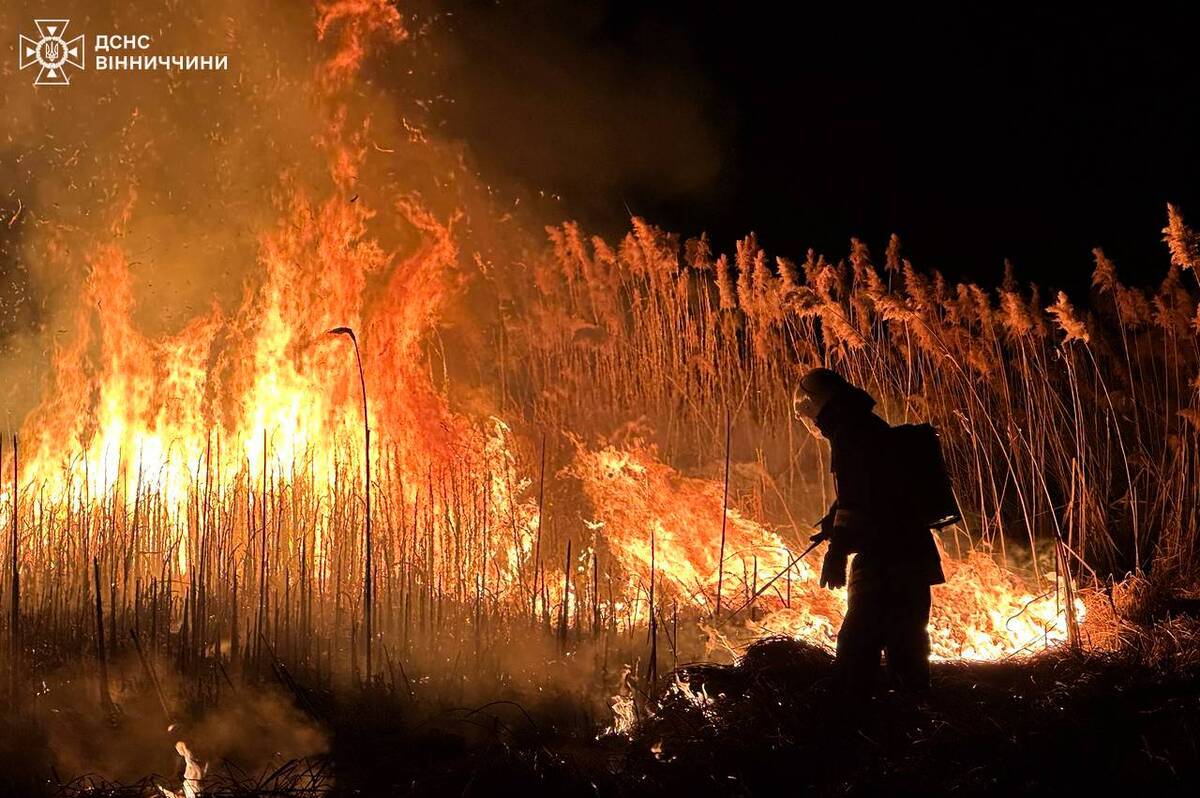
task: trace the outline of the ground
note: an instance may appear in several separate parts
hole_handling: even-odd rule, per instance
[[[1069,649],[997,663],[935,663],[932,692],[921,698],[885,691],[855,711],[835,689],[829,653],[793,640],[767,640],[752,646],[737,666],[692,665],[661,678],[658,697],[637,700],[642,719],[628,734],[602,734],[575,695],[547,693],[531,700],[468,706],[415,702],[402,692],[381,687],[370,693],[339,693],[295,684],[288,690],[300,709],[329,735],[328,753],[306,761],[286,763],[279,773],[251,776],[233,771],[211,772],[205,795],[311,795],[300,786],[314,780],[331,787],[330,795],[762,795],[782,790],[801,795],[936,795],[1179,794],[1200,782],[1200,624],[1186,619],[1157,624],[1153,631],[1134,635],[1114,654]],[[10,714],[0,741],[0,786],[13,795],[151,795],[165,777],[121,787],[92,779],[60,785],[32,778],[32,765],[52,757],[36,728]]]

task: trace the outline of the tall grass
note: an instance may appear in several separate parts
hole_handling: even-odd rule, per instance
[[[225,665],[258,674],[298,673],[319,682],[367,681],[364,618],[373,617],[371,680],[412,692],[414,674],[436,674],[461,688],[463,674],[491,674],[498,682],[546,669],[542,650],[586,649],[599,667],[578,678],[607,678],[610,664],[629,663],[652,680],[662,664],[700,653],[702,634],[679,622],[679,597],[661,594],[651,528],[648,576],[625,574],[565,482],[572,435],[651,438],[666,461],[719,478],[731,448],[741,507],[756,517],[787,518],[800,530],[831,497],[823,448],[791,415],[791,389],[801,369],[824,363],[874,392],[890,420],[931,420],[942,429],[971,544],[990,544],[1001,556],[1014,540],[1052,551],[1075,578],[1105,580],[1133,571],[1189,575],[1197,566],[1198,364],[1195,269],[1196,238],[1172,209],[1167,235],[1173,259],[1161,287],[1151,293],[1121,284],[1112,263],[1097,250],[1089,310],[1017,285],[1010,271],[994,293],[919,270],[903,258],[893,237],[880,267],[857,240],[846,259],[833,263],[810,252],[803,263],[768,257],[750,235],[729,256],[714,256],[705,238],[683,243],[639,220],[616,249],[569,223],[550,230],[550,246],[510,272],[519,294],[496,331],[495,379],[484,380],[522,435],[475,429],[450,457],[413,469],[413,453],[387,443],[387,430],[373,440],[371,590],[366,592],[365,493],[357,441],[285,460],[268,439],[259,467],[221,457],[243,443],[213,439],[206,451],[190,452],[190,478],[173,500],[158,487],[153,470],[128,451],[100,483],[81,470],[79,453],[63,452],[58,492],[33,479],[3,490],[0,524],[8,533],[0,585],[10,610],[1,620],[13,688],[58,664],[87,659],[138,661],[152,682],[155,661],[207,676],[207,690],[218,691]],[[760,563],[739,554],[743,573],[723,572],[730,606],[743,605],[758,588]],[[11,447],[2,454],[6,475],[18,468]],[[793,572],[779,582],[790,608]]]
[[[1140,570],[1192,574],[1197,562],[1200,448],[1200,326],[1195,277],[1199,238],[1170,207],[1165,237],[1172,258],[1159,288],[1149,291],[1125,285],[1102,250],[1094,250],[1093,291],[1086,304],[1076,306],[1063,292],[1048,298],[1037,285],[1020,286],[1009,266],[995,291],[919,269],[903,257],[897,237],[889,241],[881,263],[856,239],[845,258],[832,262],[810,251],[802,263],[767,255],[751,235],[738,242],[734,254],[714,256],[707,238],[685,241],[634,218],[632,231],[615,248],[570,223],[547,229],[552,247],[529,268],[529,302],[504,331],[511,348],[527,354],[507,361],[506,384],[538,386],[525,399],[545,425],[583,431],[616,430],[630,419],[645,418],[654,440],[676,460],[700,466],[721,458],[723,411],[736,412],[742,460],[758,459],[766,475],[759,497],[781,515],[791,506],[816,506],[829,498],[818,447],[791,417],[791,393],[800,371],[815,365],[832,366],[873,393],[891,421],[930,420],[941,429],[970,535],[1002,552],[1013,539],[1058,546],[1076,575],[1104,580]]]

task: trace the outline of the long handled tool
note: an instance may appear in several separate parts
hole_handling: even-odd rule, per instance
[[[773,577],[760,588],[745,602],[730,614],[727,618],[732,618],[752,604],[760,596],[774,584],[782,575],[786,573],[824,541],[826,538],[818,535],[816,539],[802,552],[791,559],[787,566]]]

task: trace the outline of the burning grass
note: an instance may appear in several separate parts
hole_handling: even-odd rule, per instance
[[[272,205],[278,219],[255,233],[256,257],[234,308],[215,304],[172,333],[147,333],[138,322],[139,286],[122,232],[137,209],[136,191],[123,192],[101,237],[86,244],[72,330],[56,346],[43,398],[0,452],[6,695],[37,729],[82,699],[119,740],[145,725],[155,752],[213,749],[196,721],[268,683],[333,737],[331,756],[350,783],[359,776],[355,750],[383,755],[382,740],[436,746],[422,730],[436,719],[479,727],[482,707],[499,698],[539,711],[486,715],[487,734],[439,759],[452,771],[464,750],[527,778],[532,771],[577,785],[547,741],[573,746],[608,724],[611,695],[629,722],[644,717],[627,760],[636,764],[646,735],[664,732],[680,699],[701,713],[676,718],[710,742],[751,735],[765,684],[803,714],[844,610],[844,595],[815,587],[813,562],[795,558],[832,496],[826,449],[791,415],[792,382],[802,368],[829,364],[874,393],[890,421],[930,420],[940,427],[966,521],[944,535],[949,582],[934,592],[933,641],[947,695],[963,696],[956,674],[996,674],[1007,691],[1025,656],[1073,644],[1104,650],[1131,645],[1110,606],[1131,572],[1161,594],[1187,587],[1197,567],[1200,370],[1194,278],[1197,238],[1173,207],[1168,213],[1169,272],[1156,292],[1125,286],[1099,249],[1089,309],[1018,286],[1010,271],[995,292],[917,269],[891,240],[880,268],[858,240],[845,260],[769,258],[750,235],[729,255],[714,256],[706,239],[681,242],[639,219],[616,247],[569,224],[489,251],[456,209],[440,212],[415,192],[358,192],[384,154],[352,86],[372,50],[408,40],[403,20],[388,2],[317,2],[314,69],[305,85],[312,116],[324,125],[312,166],[322,177],[281,176]],[[741,696],[721,705],[711,687],[678,687],[654,710],[672,667],[702,659],[730,664],[744,653],[740,666],[704,672]],[[670,783],[690,753],[660,748],[638,777]],[[263,790],[255,775],[222,778],[210,762],[205,790]],[[100,754],[102,792],[142,778]],[[1037,668],[1108,666],[1076,653],[1037,659]],[[280,791],[326,775],[308,765],[280,772]],[[39,255],[62,267],[69,248],[54,238]],[[330,329],[354,330],[360,366]],[[391,788],[422,771],[411,762],[384,779]],[[792,747],[818,744],[784,723]],[[244,773],[284,766],[261,755]],[[430,766],[457,787],[462,775]]]
[[[721,295],[721,279],[642,283],[629,265],[631,286],[617,288],[632,328],[611,330],[604,342],[545,339],[535,354],[558,365],[561,382],[590,384],[591,422],[583,422],[575,395],[546,405],[547,391],[497,398],[515,422],[467,417],[425,383],[414,394],[439,421],[436,435],[390,434],[413,410],[384,401],[372,447],[373,536],[367,592],[365,466],[350,426],[353,393],[338,389],[335,402],[307,401],[325,379],[339,385],[353,374],[321,355],[288,372],[286,402],[266,403],[256,376],[238,407],[282,407],[301,444],[260,426],[220,425],[197,438],[208,411],[172,432],[179,403],[154,397],[174,383],[152,368],[135,404],[102,401],[141,359],[76,375],[119,421],[75,420],[64,427],[81,452],[68,458],[48,455],[43,434],[29,459],[8,454],[2,523],[11,533],[8,550],[10,685],[22,701],[53,708],[56,678],[38,695],[44,676],[80,662],[104,666],[76,673],[118,730],[127,682],[159,694],[161,729],[181,705],[218,706],[241,686],[274,679],[308,712],[314,691],[385,690],[392,702],[426,693],[445,711],[446,696],[489,689],[520,705],[544,691],[588,709],[570,725],[568,741],[609,723],[605,698],[616,693],[626,732],[657,728],[674,699],[652,710],[666,671],[681,662],[748,655],[733,673],[754,667],[765,651],[788,652],[797,668],[823,661],[822,648],[755,648],[755,639],[781,635],[826,648],[841,620],[844,598],[815,588],[811,562],[792,558],[804,543],[804,524],[830,497],[821,448],[786,414],[788,371],[753,354],[754,320],[741,309],[713,307],[712,328],[696,308]],[[1097,539],[1092,492],[1115,481],[1096,464],[1108,462],[1132,479],[1132,461],[1117,460],[1136,442],[1140,473],[1191,463],[1176,447],[1195,434],[1186,415],[1115,414],[1123,390],[1145,390],[1096,365],[1086,383],[1078,380],[1080,340],[991,338],[992,348],[1014,347],[1028,357],[1016,372],[1001,359],[975,377],[955,405],[952,379],[938,380],[933,361],[882,317],[865,326],[875,344],[838,344],[818,312],[776,342],[798,368],[803,346],[859,376],[878,390],[895,419],[895,386],[913,385],[903,406],[942,419],[969,522],[946,538],[948,583],[935,591],[932,632],[938,660],[1009,660],[1069,641],[1120,649],[1103,562],[1124,550],[1111,523]],[[1195,513],[1190,482],[1146,504],[1134,481],[1108,506],[1106,519]],[[1192,541],[1184,528],[1155,529],[1155,591],[1189,573]],[[709,356],[731,359],[716,379],[669,400],[672,390],[698,376],[692,340],[708,339]],[[503,386],[538,386],[537,357],[515,364],[499,357]],[[120,315],[104,316],[111,343],[153,350]],[[1004,565],[1018,539],[1005,524],[1022,527],[1031,554],[1025,580]],[[1078,424],[1030,429],[1033,396]],[[638,424],[600,434],[606,414],[627,414],[618,401],[647,407]],[[1042,460],[1000,447],[982,429],[1008,429],[1010,443],[1037,440]],[[715,687],[674,688],[703,712],[716,711]],[[250,314],[279,305],[270,281],[243,303]],[[1120,333],[1146,352],[1168,329],[1142,327]],[[420,371],[371,359],[365,365],[411,383]],[[169,697],[155,685],[161,672],[196,684]],[[848,315],[868,299],[881,308],[906,298],[849,294]],[[646,347],[647,314],[662,319],[660,350]],[[810,280],[827,288],[839,271],[815,260]],[[59,398],[51,398],[29,422],[52,425]],[[312,345],[276,347],[277,357],[308,357]],[[547,293],[523,309],[535,319],[541,304],[569,300]],[[655,379],[616,381],[636,363]],[[277,285],[291,293],[320,292],[293,278]],[[727,436],[709,422],[729,402]],[[1063,481],[1056,457],[1076,458]],[[377,656],[366,664],[366,628]],[[718,458],[712,436],[727,438]],[[910,267],[906,286],[923,279]]]

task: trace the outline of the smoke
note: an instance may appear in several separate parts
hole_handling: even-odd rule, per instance
[[[394,211],[398,198],[412,197],[438,221],[453,220],[454,242],[470,274],[428,274],[461,292],[462,301],[440,309],[440,369],[453,369],[455,351],[478,349],[505,284],[502,271],[530,250],[544,248],[544,236],[514,199],[531,196],[541,180],[573,185],[572,205],[621,194],[622,187],[651,181],[685,189],[712,176],[716,145],[684,65],[632,73],[612,49],[575,59],[581,41],[542,31],[528,48],[493,28],[483,11],[458,28],[446,17],[405,17],[409,43],[374,50],[352,82],[320,73],[333,48],[356,52],[352,22],[339,21],[328,42],[315,37],[317,11],[285,0],[255,4],[223,0],[205,3],[62,0],[52,14],[69,19],[72,35],[151,35],[153,54],[228,55],[228,72],[95,71],[91,59],[69,88],[33,88],[31,73],[16,71],[15,42],[46,10],[20,4],[0,11],[0,39],[8,49],[0,89],[6,113],[0,147],[0,279],[0,426],[15,430],[46,395],[56,352],[82,342],[96,371],[105,356],[94,305],[121,303],[124,284],[95,284],[95,275],[129,269],[130,324],[149,341],[176,335],[199,320],[234,321],[246,295],[268,280],[263,240],[278,232],[284,241],[314,208],[295,214],[298,196],[366,206],[364,237],[401,256],[367,279],[364,295],[378,295],[422,237],[411,220]],[[95,706],[94,681],[51,674],[52,694],[44,697],[47,746],[62,773],[94,772],[119,782],[172,771],[180,764],[160,706],[144,688],[119,695],[118,734]],[[322,736],[279,694],[242,689],[193,719],[181,735],[201,759],[232,761],[251,772],[279,756],[303,756],[323,750]],[[504,647],[496,668],[540,675],[553,660],[564,691],[582,690],[595,677],[596,652],[569,657],[546,644]],[[499,174],[502,189],[486,176],[496,147],[521,147],[519,171]],[[512,64],[504,73],[479,68],[481,59]],[[347,141],[357,148],[352,164],[336,157]],[[546,80],[535,93],[521,91],[531,74]],[[577,35],[585,40],[594,21],[583,20]],[[471,153],[464,139],[494,148]],[[458,104],[449,109],[440,99],[453,92]],[[489,374],[477,372],[471,378],[489,385]]]
[[[572,214],[598,219],[601,232],[615,232],[628,221],[624,196],[647,183],[683,194],[714,177],[722,137],[703,88],[688,74],[693,55],[665,29],[635,32],[661,41],[660,60],[630,62],[618,46],[593,47],[594,34],[610,23],[602,12],[581,10],[576,26],[538,25],[535,7],[519,4],[484,7],[450,1],[396,4],[409,37],[403,44],[372,48],[351,85],[335,92],[314,76],[338,41],[318,41],[315,7],[278,0],[267,3],[62,0],[53,15],[70,19],[71,35],[138,34],[150,35],[152,54],[228,54],[228,71],[96,71],[91,58],[69,87],[33,87],[31,71],[17,72],[16,42],[47,10],[34,4],[9,5],[0,15],[0,39],[7,49],[0,89],[6,114],[0,148],[0,318],[0,426],[15,431],[47,391],[54,353],[80,337],[83,286],[99,245],[118,245],[130,267],[134,326],[149,339],[174,334],[215,310],[227,319],[262,278],[261,239],[286,217],[286,198],[299,191],[318,198],[337,195],[382,211],[368,221],[370,236],[399,252],[411,250],[420,237],[390,210],[397,197],[413,196],[439,220],[455,219],[454,238],[472,280],[446,275],[446,285],[467,285],[461,302],[441,309],[450,369],[465,351],[478,351],[504,280],[488,283],[488,267],[499,269],[545,243],[539,224],[560,219],[565,212],[537,192],[549,185],[563,190]],[[359,137],[364,150],[350,181],[334,180],[329,136]]]
[[[25,731],[22,740],[12,728],[10,740],[0,731],[0,749],[25,750],[25,771],[32,778],[50,778],[52,771],[70,779],[81,775],[95,780],[131,784],[155,774],[165,786],[179,786],[176,774],[182,763],[174,744],[182,739],[201,762],[219,763],[220,771],[257,777],[293,760],[320,755],[329,749],[326,736],[316,723],[297,708],[291,697],[274,686],[239,683],[236,690],[215,673],[220,683],[205,684],[205,691],[221,691],[220,699],[189,712],[187,700],[196,683],[190,685],[175,675],[168,663],[160,660],[155,667],[173,717],[168,720],[154,690],[142,678],[117,678],[112,684],[115,713],[106,713],[97,701],[98,687],[95,677],[74,666],[43,674],[44,689],[33,704],[28,720],[35,734]],[[113,673],[131,676],[141,668],[132,653],[113,662]]]
[[[558,4],[541,2],[469,3],[441,2],[444,15],[432,38],[434,58],[429,66],[445,134],[468,141],[471,155],[488,179],[511,189],[522,187],[527,198],[539,200],[542,192],[560,194],[540,203],[552,216],[580,218],[610,234],[623,234],[628,226],[631,198],[652,186],[654,195],[669,199],[684,198],[713,183],[721,166],[721,152],[729,133],[709,86],[697,77],[697,55],[675,27],[643,20],[639,28],[613,35],[613,27],[622,24],[619,12],[597,4]]]
[[[316,40],[314,8],[285,1],[249,4],[223,0],[201,4],[165,0],[137,4],[67,0],[55,5],[54,16],[69,18],[69,34],[85,33],[89,50],[97,34],[149,35],[152,55],[228,55],[228,71],[97,71],[89,51],[86,70],[76,74],[70,87],[32,87],[33,72],[16,70],[18,33],[34,33],[33,19],[47,16],[47,10],[27,4],[8,5],[0,15],[0,39],[7,49],[0,88],[6,113],[0,145],[0,281],[0,425],[14,431],[43,395],[55,351],[80,337],[82,290],[98,247],[116,245],[129,265],[135,329],[150,338],[173,334],[215,310],[226,317],[262,278],[261,238],[282,224],[284,206],[294,195],[335,196],[389,210],[398,196],[416,196],[440,219],[478,200],[455,147],[431,142],[422,129],[422,80],[414,65],[416,48],[393,48],[370,65],[374,72],[331,100],[332,90],[315,76],[340,36],[356,36],[351,23],[337,19],[326,43]],[[390,211],[370,221],[370,234],[393,251],[410,251],[419,237]],[[331,154],[331,138],[359,137],[366,149],[348,180]]]
[[[213,304],[231,307],[255,258],[256,233],[271,217],[271,192],[283,171],[303,169],[316,130],[304,108],[305,94],[296,89],[303,76],[305,14],[278,14],[272,5],[252,10],[229,1],[200,5],[169,2],[130,4],[63,1],[55,6],[54,15],[69,18],[69,33],[85,33],[89,47],[98,33],[148,34],[155,54],[229,54],[229,72],[117,72],[88,69],[75,76],[71,87],[32,88],[32,73],[6,74],[2,89],[7,113],[2,168],[7,187],[1,268],[9,286],[0,322],[5,407],[17,422],[38,397],[55,344],[73,334],[80,288],[96,245],[113,242],[127,253],[136,288],[136,323],[149,336],[178,330]],[[18,31],[31,32],[33,18],[46,10],[8,6],[0,30],[11,54],[5,60],[12,73]]]

